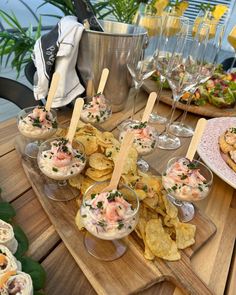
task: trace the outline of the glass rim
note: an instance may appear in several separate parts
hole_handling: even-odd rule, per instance
[[[185,159],[189,161],[190,162],[195,162],[201,165],[202,166],[209,172],[211,180],[207,181],[206,185],[211,185],[213,182],[213,173],[209,167],[204,163],[201,161],[194,159],[191,161],[187,158],[185,157],[176,156],[178,157],[174,157],[168,160],[166,169],[165,170],[162,174],[162,175],[166,172],[170,165],[170,162],[174,160]]]
[[[24,108],[19,111],[17,115],[19,117],[21,113],[25,112],[26,113],[31,110],[33,110],[39,106],[40,107],[44,107],[45,109],[45,106],[35,105],[36,106],[32,106]],[[57,118],[57,114],[56,110],[52,109],[50,109],[51,114],[52,112],[53,117]]]
[[[43,145],[48,144],[53,141],[57,139],[67,139],[64,137],[58,137],[58,136],[56,137],[54,136],[42,142],[39,147],[39,153],[43,152],[42,151]],[[78,140],[74,138],[73,137],[72,146],[73,148],[73,143],[74,141],[79,144],[82,148],[83,149],[82,154],[84,156],[86,156],[85,152],[85,148],[83,143]]]
[[[122,183],[119,183],[118,186],[120,185],[126,188],[131,191],[134,195],[136,199],[137,203],[137,207],[135,208],[133,213],[129,215],[129,218],[127,219],[133,218],[139,211],[140,206],[140,202],[138,196],[134,190],[126,184]],[[110,182],[110,180],[104,180],[106,181],[96,182],[94,183],[87,188],[83,196],[82,205],[80,206],[85,206],[85,198],[89,191],[96,186],[100,184],[101,185],[106,183],[109,184]],[[111,222],[108,224],[115,224],[118,222]],[[96,218],[92,218],[95,220],[96,220]],[[116,189],[119,191],[119,188]],[[90,214],[90,211],[89,212]]]

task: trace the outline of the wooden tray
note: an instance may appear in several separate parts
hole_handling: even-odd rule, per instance
[[[187,249],[181,252],[181,260],[174,262],[170,262],[156,258],[155,261],[147,261],[143,256],[143,242],[133,233],[127,237],[127,241],[129,248],[126,254],[119,259],[111,262],[105,262],[97,260],[90,255],[86,250],[83,242],[84,232],[79,231],[74,221],[78,208],[75,200],[67,202],[58,202],[50,200],[45,193],[44,187],[48,180],[40,171],[35,160],[30,160],[22,156],[22,165],[29,181],[43,207],[66,246],[98,294],[107,295],[132,294],[143,290],[155,284],[164,280],[171,281],[187,293],[197,295],[207,295],[212,293],[208,288],[193,271],[190,264],[190,259],[194,254],[198,250],[213,236],[216,231],[216,227],[207,216],[196,210],[196,215],[192,223],[197,225],[196,242],[193,247]],[[21,150],[16,140],[16,147],[17,151]]]
[[[214,106],[208,103],[206,105],[202,106],[200,106],[190,105],[188,111],[192,113],[208,117],[220,117],[235,116],[236,110],[236,106],[233,108],[227,108],[221,109]],[[143,89],[149,93],[153,91],[157,91],[158,90],[157,83],[156,81],[149,79],[144,82],[143,86]],[[169,105],[172,105],[173,100],[172,98],[172,94],[170,90],[163,90],[161,96],[160,100],[165,103]],[[179,102],[177,104],[177,108],[182,110],[186,110],[187,109],[187,105],[183,103]]]

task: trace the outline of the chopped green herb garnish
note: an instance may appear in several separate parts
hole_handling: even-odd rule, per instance
[[[91,194],[91,199],[94,199],[96,195],[97,194]]]
[[[198,167],[198,163],[195,163],[191,162],[186,166],[190,169],[197,169]]]
[[[119,224],[117,228],[120,230],[121,229],[124,227],[124,224],[120,222],[119,223]]]
[[[58,172],[58,169],[54,167],[51,169],[55,172]]]
[[[102,209],[103,207],[103,202],[101,201],[100,200],[97,204],[97,208]]]

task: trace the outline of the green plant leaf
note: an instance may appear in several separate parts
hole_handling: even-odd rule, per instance
[[[20,260],[22,264],[22,270],[27,273],[31,276],[33,282],[33,286],[35,291],[42,289],[44,287],[46,279],[46,273],[42,266],[37,262],[28,257],[23,256]]]
[[[0,219],[5,220],[3,221],[9,222],[9,220],[13,218],[16,214],[15,209],[7,202],[2,201],[1,203],[0,201]]]
[[[14,254],[17,259],[19,259],[25,254],[28,249],[29,245],[28,239],[22,229],[17,225],[13,225],[13,229],[15,237],[18,242],[18,245],[17,252]]]

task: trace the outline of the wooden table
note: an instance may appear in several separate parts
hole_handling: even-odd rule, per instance
[[[3,190],[2,197],[13,205],[17,213],[15,220],[24,230],[28,237],[30,242],[30,247],[27,254],[41,263],[44,267],[47,273],[47,281],[45,289],[45,294],[54,295],[54,294],[67,295],[83,295],[96,294],[96,290],[94,290],[75,262],[58,235],[41,206],[24,173],[20,159],[14,147],[14,139],[18,132],[15,118],[0,123],[0,186]],[[232,295],[236,293],[236,250],[235,246],[236,228],[236,191],[216,176],[214,174],[214,184],[213,189],[209,197],[198,203],[199,207],[210,217],[217,227],[217,233],[193,258],[191,262],[193,269],[215,294],[220,295],[224,293]],[[161,173],[169,158],[175,156],[184,155],[187,149],[190,139],[181,139],[182,145],[178,150],[170,151],[161,150],[157,149],[154,153],[145,158]],[[121,112],[114,114],[109,122],[104,123],[102,127],[117,134],[117,125],[131,114],[131,101],[128,101],[126,109]],[[162,282],[139,294],[182,294],[176,287],[167,282]],[[139,119],[146,102],[147,94],[143,92],[139,96],[136,106],[136,117]],[[70,119],[71,109],[67,109],[58,111],[60,123],[65,123]],[[199,116],[188,114],[188,124],[194,126]],[[169,106],[160,103],[159,111],[166,115],[170,112]],[[175,115],[175,120],[181,116],[182,111],[177,111]],[[163,126],[157,126],[159,132],[163,131]],[[94,260],[94,267],[96,267],[96,260]]]

